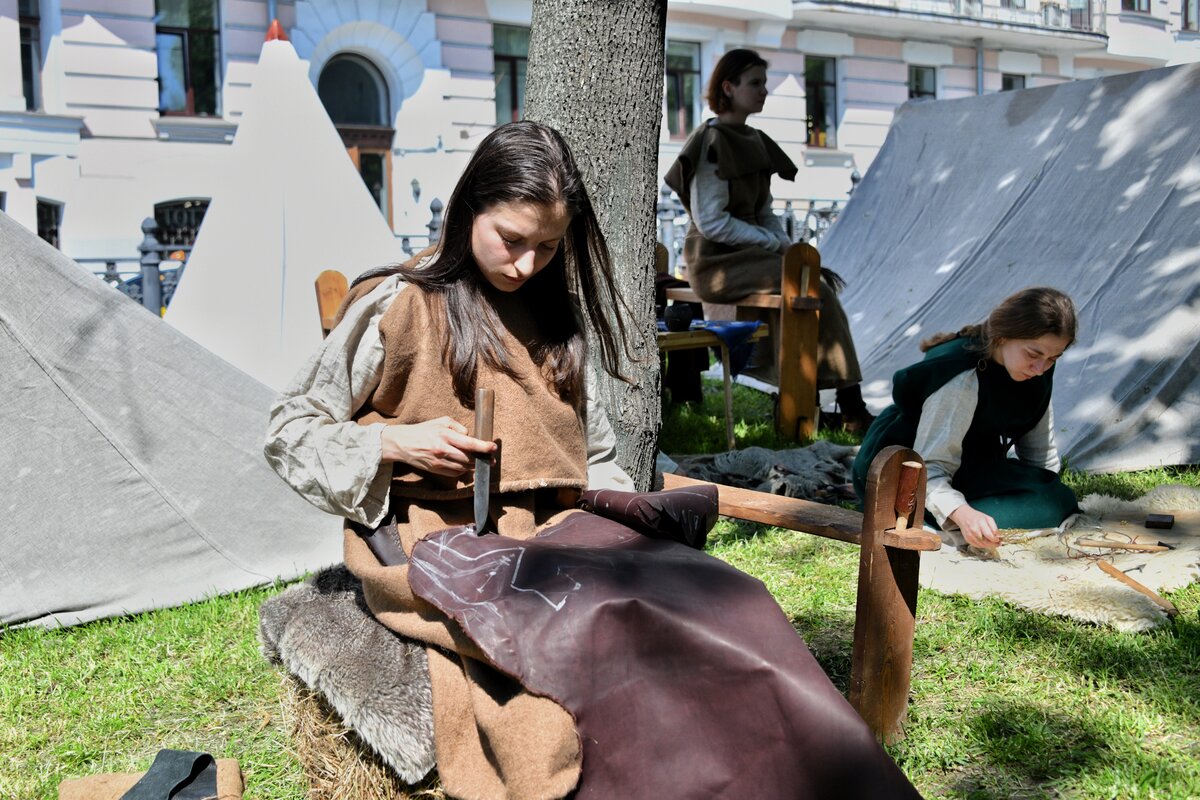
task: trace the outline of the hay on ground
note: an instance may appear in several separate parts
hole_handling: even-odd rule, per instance
[[[351,730],[344,725],[337,713],[320,694],[312,691],[294,677],[285,673],[281,677],[282,688],[281,695],[282,715],[291,736],[294,750],[302,766],[309,785],[307,800],[445,800],[435,773],[416,786],[407,785]]]

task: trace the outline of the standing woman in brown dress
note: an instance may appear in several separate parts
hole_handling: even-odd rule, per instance
[[[768,135],[746,124],[749,116],[762,110],[767,94],[767,62],[751,49],[734,49],[725,54],[716,65],[707,88],[707,103],[716,116],[702,124],[689,138],[664,180],[679,196],[692,218],[683,248],[691,287],[704,301],[714,303],[732,303],[753,293],[781,290],[781,255],[793,244],[772,208],[771,177],[775,174],[792,181],[798,171],[794,163]],[[837,296],[836,277],[826,272],[820,283],[821,312],[818,345],[818,389],[834,389],[846,429],[864,433],[873,419],[861,398],[861,374],[848,320]]]

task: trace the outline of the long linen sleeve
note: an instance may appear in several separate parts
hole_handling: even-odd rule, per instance
[[[728,182],[717,175],[717,165],[707,160],[708,146],[707,141],[702,150],[690,188],[692,221],[698,230],[706,239],[728,245],[752,245],[781,252],[790,244],[781,226],[770,209],[770,198],[766,204],[766,213],[775,221],[775,225],[771,227],[742,220],[731,215],[728,210],[730,199]],[[759,222],[763,219],[763,208],[758,211]]]
[[[952,379],[925,400],[912,448],[925,459],[927,473],[926,506],[943,529],[957,529],[957,525],[948,519],[949,514],[966,502],[964,495],[953,488],[951,482],[961,464],[963,440],[971,424],[978,402],[978,380],[974,370],[968,370]]]
[[[353,415],[367,400],[380,379],[384,357],[378,326],[380,317],[404,285],[398,276],[391,276],[351,307],[341,322],[272,404],[264,452],[269,463],[290,486],[316,507],[374,528],[387,513],[393,465],[381,465],[383,423],[364,426],[352,421]]]
[[[634,491],[633,479],[617,464],[616,437],[604,407],[599,400],[595,372],[589,366],[585,375],[587,452],[588,460],[588,489],[611,489],[625,491]]]
[[[1025,464],[1043,468],[1056,473],[1060,471],[1061,463],[1053,433],[1054,426],[1052,405],[1048,405],[1046,412],[1033,429],[1018,440],[1015,445],[1018,458]]]

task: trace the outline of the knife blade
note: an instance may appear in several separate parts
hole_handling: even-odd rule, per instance
[[[477,535],[482,535],[485,531],[488,521],[491,474],[491,454],[476,455],[474,478],[474,513],[475,531]],[[494,394],[492,389],[478,388],[476,392],[475,405],[475,425],[474,438],[491,442],[493,435]]]

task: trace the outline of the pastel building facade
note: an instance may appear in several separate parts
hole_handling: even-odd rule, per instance
[[[156,215],[169,239],[185,246],[196,230],[246,108],[269,21],[279,19],[341,135],[347,152],[395,233],[423,245],[434,199],[444,201],[476,143],[497,124],[522,115],[531,6],[530,0],[0,0],[0,209],[79,260],[135,259],[141,220]],[[716,60],[731,47],[756,47],[770,62],[771,98],[754,123],[771,134],[802,168],[798,181],[774,187],[779,203],[845,200],[854,172],[865,173],[883,141],[896,107],[913,99],[948,99],[1200,60],[1197,0],[711,0],[670,0],[668,10],[660,170],[667,169],[689,131],[707,115],[702,90]]]

